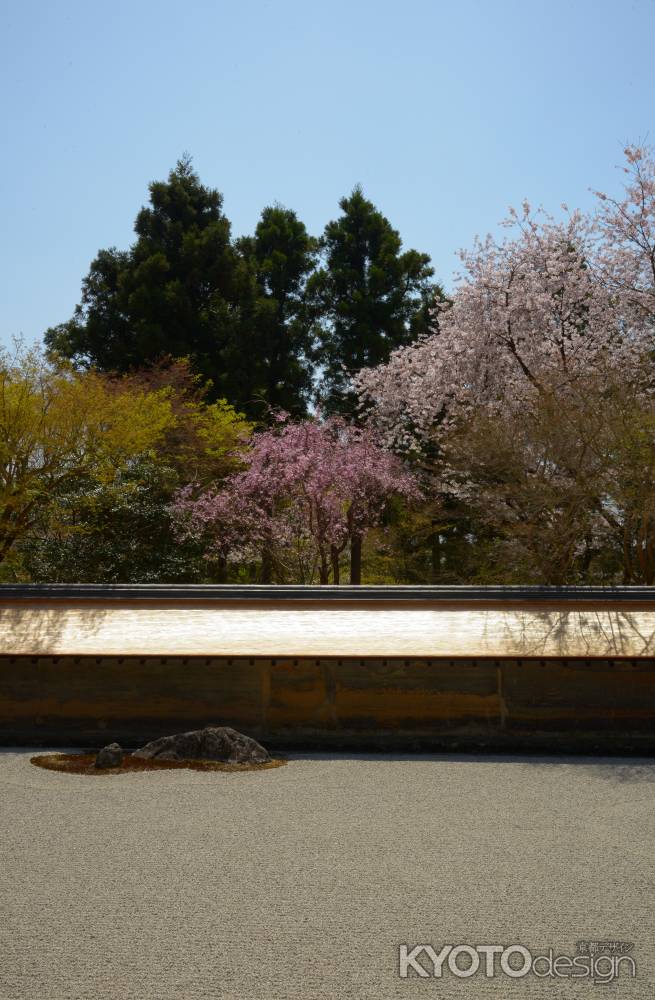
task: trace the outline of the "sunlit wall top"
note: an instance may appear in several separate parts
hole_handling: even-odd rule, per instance
[[[655,655],[655,594],[651,588],[549,588],[309,587],[103,587],[67,586],[0,587],[0,655],[119,655],[323,657],[646,657]]]

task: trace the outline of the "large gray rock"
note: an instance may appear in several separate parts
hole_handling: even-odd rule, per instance
[[[205,760],[229,763],[266,763],[271,759],[267,751],[255,740],[229,727],[207,727],[203,729],[160,738],[147,744],[132,754],[135,758],[176,761],[191,760]]]
[[[96,757],[95,764],[95,768],[109,768],[120,767],[122,763],[124,754],[122,748],[118,743],[114,742],[106,746],[99,751]]]

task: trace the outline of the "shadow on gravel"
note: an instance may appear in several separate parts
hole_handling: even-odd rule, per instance
[[[354,760],[388,762],[412,762],[465,763],[478,765],[491,764],[500,764],[530,766],[536,770],[572,766],[589,769],[590,773],[616,782],[655,782],[655,757],[619,757],[586,755],[486,754],[464,753],[418,753],[412,754],[390,753],[292,753],[287,754],[289,761],[298,760]]]

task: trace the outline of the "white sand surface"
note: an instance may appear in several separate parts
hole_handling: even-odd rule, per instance
[[[245,774],[170,772],[91,778],[47,772],[29,765],[29,751],[0,752],[0,994],[2,1000],[330,1000],[534,998],[602,997],[655,998],[655,761],[581,758],[313,756],[292,759],[285,768]],[[521,943],[540,954],[550,948],[572,955],[579,939],[633,942],[638,977],[603,985],[581,980],[483,978],[398,978],[399,943]]]

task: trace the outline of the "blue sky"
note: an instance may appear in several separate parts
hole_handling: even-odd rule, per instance
[[[621,151],[625,141],[655,140],[655,0],[493,0],[404,0],[334,0],[320,5],[298,0],[185,0],[114,0],[107,4],[59,0],[0,0],[0,94],[5,153],[0,162],[2,207],[0,342],[22,333],[29,343],[39,338],[46,327],[69,318],[78,299],[81,280],[99,247],[130,245],[135,214],[147,198],[147,182],[164,177],[184,150],[189,152],[203,181],[221,190],[236,236],[253,230],[262,207],[276,201],[295,209],[314,234],[338,214],[338,199],[358,183],[399,230],[406,245],[431,254],[439,277],[451,288],[457,247],[469,245],[476,233],[495,231],[508,206],[526,198],[556,211],[561,202],[583,207],[590,205],[589,186],[619,192]]]

